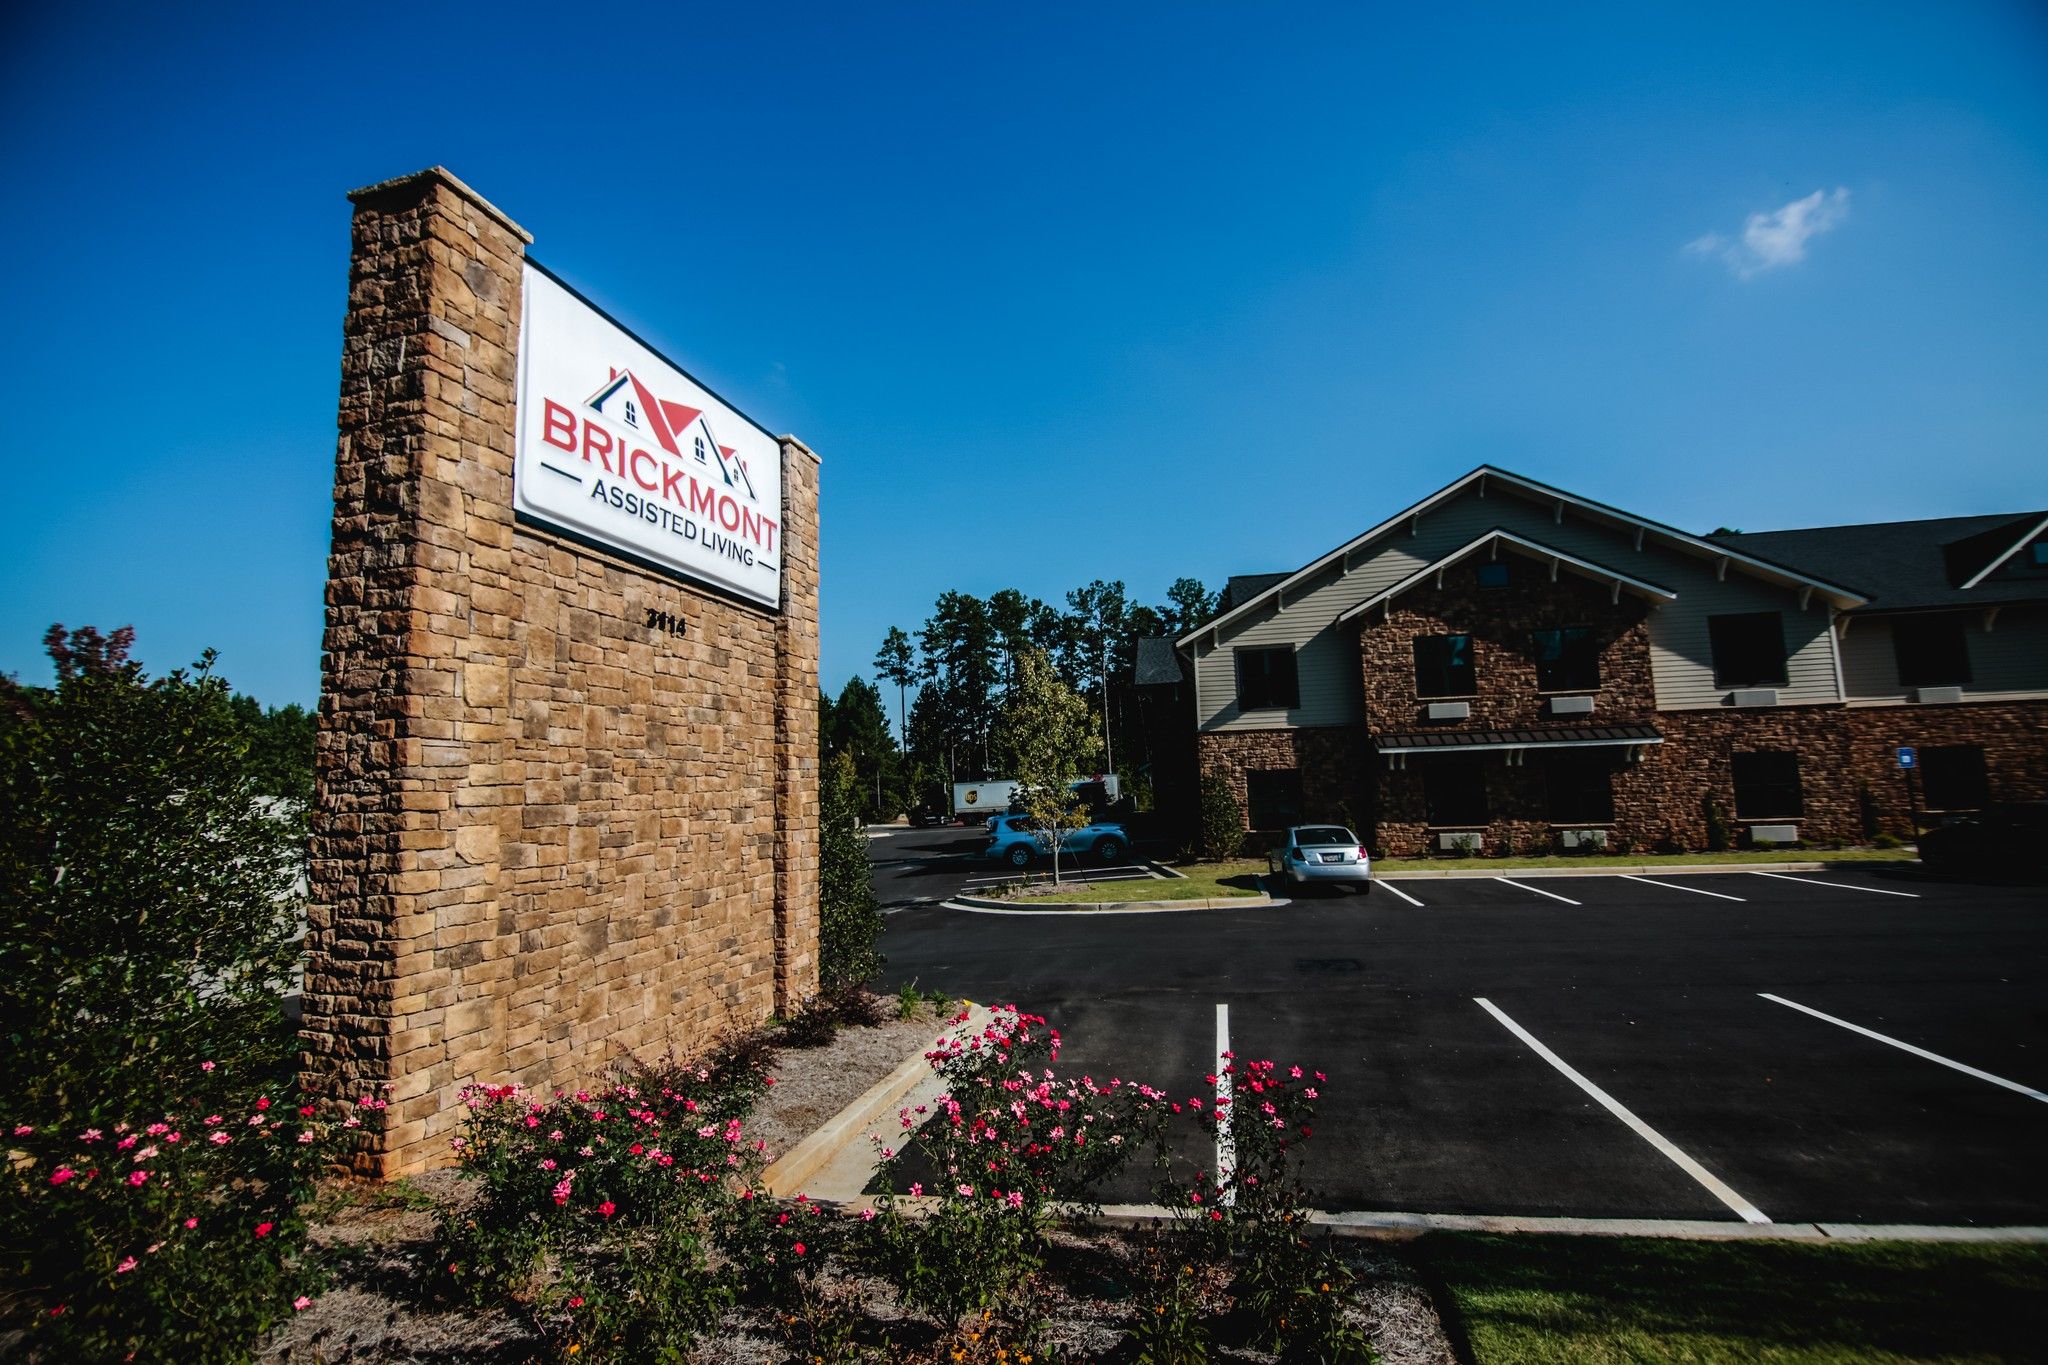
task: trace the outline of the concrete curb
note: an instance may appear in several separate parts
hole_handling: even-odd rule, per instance
[[[2048,1244],[2048,1226],[1976,1226],[1807,1222],[1752,1224],[1738,1221],[1433,1214],[1350,1211],[1316,1211],[1310,1220],[1340,1239],[1407,1241],[1431,1232],[1600,1237],[1627,1237],[1700,1241],[1790,1241],[1807,1243],[1900,1241],[1996,1244]],[[1109,1229],[1139,1230],[1173,1222],[1175,1213],[1157,1205],[1106,1205],[1098,1207],[1061,1205],[1060,1215],[1076,1222]],[[877,1205],[877,1197],[865,1194],[825,1204],[831,1211],[852,1216]],[[931,1197],[897,1196],[896,1203],[912,1217],[922,1217],[941,1201]]]
[[[1030,898],[1011,901],[1002,901],[957,895],[942,903],[948,907],[987,913],[1054,915],[1081,913],[1145,913],[1232,908],[1260,908],[1281,904],[1267,894],[1253,897],[1084,902],[1061,902],[1039,909],[1030,909]]]
[[[765,1169],[761,1178],[763,1188],[776,1197],[791,1197],[824,1172],[843,1163],[847,1155],[868,1147],[867,1137],[883,1120],[894,1121],[903,1101],[934,1073],[921,1048]],[[985,1006],[968,1004],[968,1018],[962,1023],[943,1026],[937,1037],[960,1031],[978,1032],[989,1023],[993,1013]],[[866,1171],[871,1175],[874,1163],[870,1155]]]

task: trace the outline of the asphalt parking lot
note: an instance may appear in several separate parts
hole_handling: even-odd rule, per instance
[[[919,866],[947,855],[907,847],[961,836],[919,830],[877,850],[877,882],[889,904],[886,979],[1046,1014],[1066,1035],[1066,1066],[1198,1094],[1213,1063],[1220,1004],[1235,1051],[1327,1071],[1330,1079],[1306,1165],[1328,1208],[1435,1213],[2009,1226],[2048,1221],[2048,890],[1974,885],[1841,866],[1822,873],[1402,881],[1362,898],[1316,898],[1267,909],[1100,915],[981,915],[938,906],[962,868]],[[1142,1200],[1142,1176],[1107,1196]]]
[[[869,830],[869,852],[874,884],[886,914],[921,905],[936,904],[958,894],[970,895],[1021,879],[1022,873],[980,855],[988,835],[980,826],[924,828],[883,827]],[[1066,854],[1062,859],[1062,873],[1085,869],[1092,881],[1149,880],[1157,875],[1138,859],[1106,867],[1091,855],[1076,859]],[[1032,870],[1032,875],[1044,876],[1049,866],[1041,859]]]

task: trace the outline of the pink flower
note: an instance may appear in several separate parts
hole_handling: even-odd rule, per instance
[[[200,1062],[200,1069],[204,1072],[212,1072],[216,1067],[216,1063],[211,1060]]]
[[[303,1311],[312,1305],[312,1298],[302,1295],[294,1299],[293,1304],[295,1311]]]
[[[49,1179],[50,1185],[61,1185],[71,1180],[77,1172],[67,1166],[61,1166],[52,1173]]]
[[[35,1131],[33,1125],[22,1124],[16,1126],[13,1130],[13,1136],[18,1137],[30,1135]]]
[[[963,1183],[957,1186],[957,1193],[963,1197],[972,1197],[973,1191],[971,1184]]]
[[[225,1121],[222,1116],[218,1114],[214,1114],[205,1117],[203,1121],[206,1126],[216,1126],[221,1124]]]
[[[88,1143],[100,1140],[103,1135],[102,1130],[95,1128],[90,1128],[79,1134],[79,1140]]]
[[[150,1172],[143,1170],[137,1170],[129,1174],[126,1178],[126,1183],[132,1187],[138,1187],[144,1184],[150,1176]]]
[[[195,1217],[189,1217],[184,1221],[183,1226],[188,1230],[195,1229],[198,1225],[198,1219]]]
[[[209,1135],[209,1142],[214,1145],[224,1145],[231,1141],[230,1135],[224,1131],[216,1131]]]
[[[861,1221],[866,1222],[872,1221],[876,1216],[876,1211],[871,1207],[862,1209],[860,1216]]]
[[[274,1228],[274,1224],[266,1220],[256,1225],[253,1231],[253,1235],[258,1238],[262,1238],[268,1236]]]
[[[267,1098],[259,1098],[255,1106],[258,1111],[267,1111],[271,1106],[271,1101]]]
[[[923,1193],[923,1186],[919,1183],[913,1182],[909,1188],[909,1194],[913,1197],[922,1197]]]
[[[123,1274],[131,1272],[137,1268],[139,1264],[138,1259],[132,1255],[127,1257],[116,1266],[116,1274]]]
[[[296,1141],[301,1144],[311,1144],[315,1139],[315,1135],[312,1131],[308,1130],[300,1133]]]
[[[616,1206],[613,1201],[607,1200],[598,1205],[598,1210],[602,1216],[608,1219],[616,1213]]]

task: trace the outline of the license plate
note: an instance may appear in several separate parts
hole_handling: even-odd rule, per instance
[[[1344,861],[1344,855],[1341,853],[1325,853],[1321,855],[1323,863],[1340,863]]]

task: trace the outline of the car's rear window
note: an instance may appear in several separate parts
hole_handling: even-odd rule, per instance
[[[1354,845],[1358,842],[1351,832],[1341,827],[1310,827],[1298,829],[1296,836],[1297,846],[1338,845]]]

